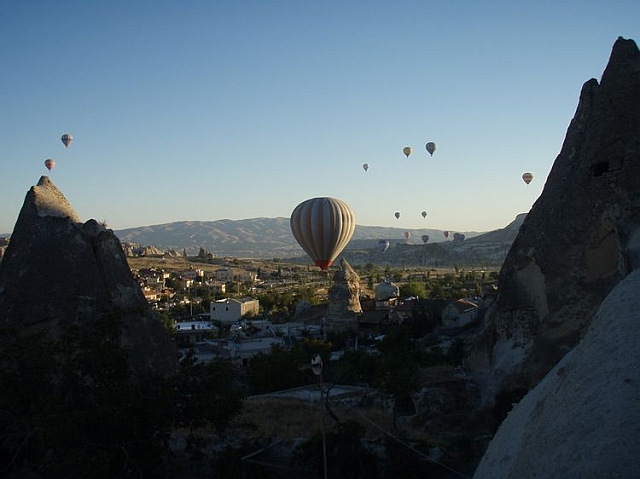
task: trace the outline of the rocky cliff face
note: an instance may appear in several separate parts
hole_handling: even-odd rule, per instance
[[[70,324],[90,324],[100,318],[112,317],[123,321],[121,340],[127,347],[133,367],[139,370],[146,369],[168,372],[176,366],[176,357],[174,348],[161,323],[152,312],[130,270],[119,241],[112,232],[94,220],[90,220],[83,224],[64,196],[47,177],[43,177],[27,194],[0,267],[0,324],[14,326],[22,330],[45,329],[55,336]]]
[[[593,79],[584,84],[575,116],[571,122],[562,148],[554,163],[543,192],[525,219],[504,263],[499,278],[499,296],[482,336],[476,341],[472,359],[484,377],[485,396],[492,399],[499,390],[527,389],[536,384],[583,336],[600,304],[614,286],[639,264],[633,246],[640,236],[640,53],[634,41],[620,38],[614,44],[611,56],[600,83]]]

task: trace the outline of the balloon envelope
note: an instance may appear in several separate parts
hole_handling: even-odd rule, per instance
[[[422,211],[421,215],[422,215],[423,218],[426,218],[427,214],[427,213],[426,211]]]
[[[411,155],[412,151],[412,148],[407,146],[403,148],[403,152],[407,158]]]
[[[422,238],[423,243],[427,243],[429,239],[429,235],[425,235],[427,234],[423,235],[422,234],[421,240]]]
[[[461,242],[465,239],[465,235],[460,233],[454,233],[453,238],[454,241],[457,242]]]
[[[389,248],[390,242],[387,240],[379,240],[378,244],[379,248],[382,252],[384,252]]]
[[[369,165],[366,163],[363,164],[363,170],[364,168],[365,172],[369,169]]]
[[[395,215],[396,219],[399,219],[400,215],[400,212],[395,212],[394,217]]]
[[[404,234],[405,238],[408,239],[409,239],[411,233],[409,231],[405,231]]]
[[[443,233],[446,239],[447,238],[449,237],[449,231],[444,231],[444,233]]]
[[[55,160],[51,159],[46,159],[44,163],[47,169],[50,171],[55,167]]]
[[[436,143],[434,142],[428,142],[425,147],[426,147],[426,149],[429,153],[432,156],[435,151],[437,147]]]
[[[533,177],[532,173],[526,172],[522,174],[522,178],[525,183],[528,184],[532,181]]]
[[[320,269],[327,270],[348,243],[352,236],[355,229],[355,215],[349,206],[341,200],[329,197],[319,197],[307,200],[299,204],[292,213],[290,219],[290,225],[293,235],[302,248]]]
[[[72,143],[73,139],[73,138],[72,134],[68,133],[66,133],[62,135],[61,140],[65,146],[66,147],[67,147]]]

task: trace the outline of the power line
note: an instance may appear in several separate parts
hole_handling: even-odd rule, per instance
[[[352,406],[347,403],[342,399],[336,398],[347,408],[351,410],[374,427],[400,444],[406,447],[425,459],[443,468],[464,479],[471,479],[470,477],[430,457],[396,436],[362,414]]]

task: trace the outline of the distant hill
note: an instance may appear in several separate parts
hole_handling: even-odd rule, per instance
[[[114,232],[123,243],[135,243],[139,245],[150,245],[165,251],[172,249],[181,252],[185,247],[189,255],[196,255],[202,247],[217,256],[230,256],[252,258],[283,258],[300,256],[304,254],[292,235],[289,224],[289,218],[280,217],[276,218],[257,218],[241,220],[193,221],[185,221],[118,230]],[[380,239],[389,239],[391,246],[386,255],[390,257],[395,255],[396,244],[414,255],[409,259],[412,263],[420,260],[419,256],[424,254],[425,247],[436,247],[454,251],[478,251],[488,248],[494,250],[499,249],[500,262],[506,253],[526,215],[522,214],[517,217],[513,223],[502,229],[486,233],[470,232],[461,232],[467,239],[460,245],[454,245],[445,238],[443,230],[427,229],[411,229],[357,225],[352,239],[345,251],[345,257],[361,256],[362,252],[374,254],[378,252],[377,243]],[[423,244],[421,237],[426,234],[430,237],[427,245]],[[411,235],[408,241],[404,238],[404,231],[409,231]]]

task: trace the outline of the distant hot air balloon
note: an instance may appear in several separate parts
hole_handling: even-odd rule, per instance
[[[409,231],[405,231],[404,234],[405,239],[407,239],[408,240],[411,234]]]
[[[522,174],[522,178],[525,183],[528,184],[533,180],[533,176],[531,173],[527,172],[526,172]]]
[[[427,142],[425,146],[430,155],[432,156],[435,151],[437,147],[436,143],[434,142]]]
[[[378,244],[380,251],[384,253],[389,247],[390,243],[388,240],[382,239],[378,241]]]
[[[412,148],[407,146],[403,148],[403,152],[407,158],[411,155],[412,151]]]
[[[426,244],[427,243],[429,239],[429,235],[424,234],[424,235],[421,236],[422,241]]]
[[[368,163],[364,163],[362,166],[365,172],[368,171],[369,167]]]
[[[307,200],[299,204],[293,211],[290,218],[290,225],[293,235],[302,248],[321,269],[327,270],[348,243],[352,236],[355,229],[355,215],[349,206],[341,200],[329,197],[320,197]]]
[[[55,167],[55,160],[53,159],[46,159],[44,163],[47,169],[50,171]]]
[[[454,233],[453,237],[453,241],[459,243],[460,243],[465,239],[465,235],[460,233]]]
[[[65,146],[65,147],[69,147],[73,140],[73,138],[72,134],[68,133],[66,133],[62,135],[61,140]]]
[[[399,219],[400,215],[400,212],[395,212],[394,217],[395,215],[396,219]]]
[[[444,233],[443,233],[446,239],[447,238],[448,238],[450,233],[448,232],[450,231],[444,231]]]
[[[427,213],[426,211],[422,211],[421,215],[422,215],[423,218],[426,218],[427,214]]]

